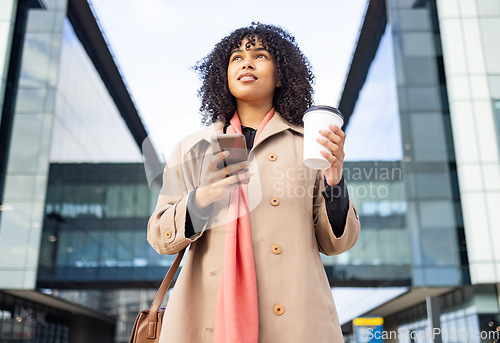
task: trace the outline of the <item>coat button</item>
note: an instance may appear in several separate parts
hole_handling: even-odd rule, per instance
[[[172,237],[172,233],[170,232],[166,232],[165,235],[167,239],[170,239]]]
[[[279,305],[275,305],[273,309],[275,315],[280,316],[284,313],[284,306],[277,304]]]
[[[281,252],[281,248],[278,244],[274,244],[271,249],[272,253],[276,255],[280,254]]]
[[[272,153],[268,154],[268,160],[272,162],[276,161],[277,159],[277,155],[275,153]]]
[[[278,206],[280,202],[280,200],[276,197],[272,197],[270,200],[271,205],[276,206]]]

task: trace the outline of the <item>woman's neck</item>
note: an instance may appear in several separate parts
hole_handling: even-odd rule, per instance
[[[237,102],[237,109],[240,121],[242,126],[250,127],[256,129],[257,129],[264,118],[271,109],[273,107],[272,104],[254,105],[253,104]]]

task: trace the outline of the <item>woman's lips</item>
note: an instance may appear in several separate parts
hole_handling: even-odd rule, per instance
[[[257,80],[257,77],[254,75],[250,73],[246,73],[241,75],[238,77],[238,80],[243,81],[252,81]]]

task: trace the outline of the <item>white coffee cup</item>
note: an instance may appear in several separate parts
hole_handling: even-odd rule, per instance
[[[331,153],[327,148],[317,142],[317,138],[326,138],[319,134],[320,129],[329,130],[329,124],[333,124],[341,128],[344,122],[343,116],[339,110],[331,106],[319,105],[310,107],[304,114],[303,118],[304,124],[304,144],[303,161],[306,166],[313,169],[325,169],[330,167],[330,163],[321,153],[322,150],[326,152]]]

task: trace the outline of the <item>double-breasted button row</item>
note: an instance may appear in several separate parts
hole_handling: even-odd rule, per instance
[[[275,315],[279,316],[283,315],[283,314],[285,310],[284,306],[279,304],[277,304],[273,307],[273,311]]]
[[[270,200],[270,204],[273,206],[277,206],[281,203],[280,202],[279,198],[275,197],[272,197]]]

